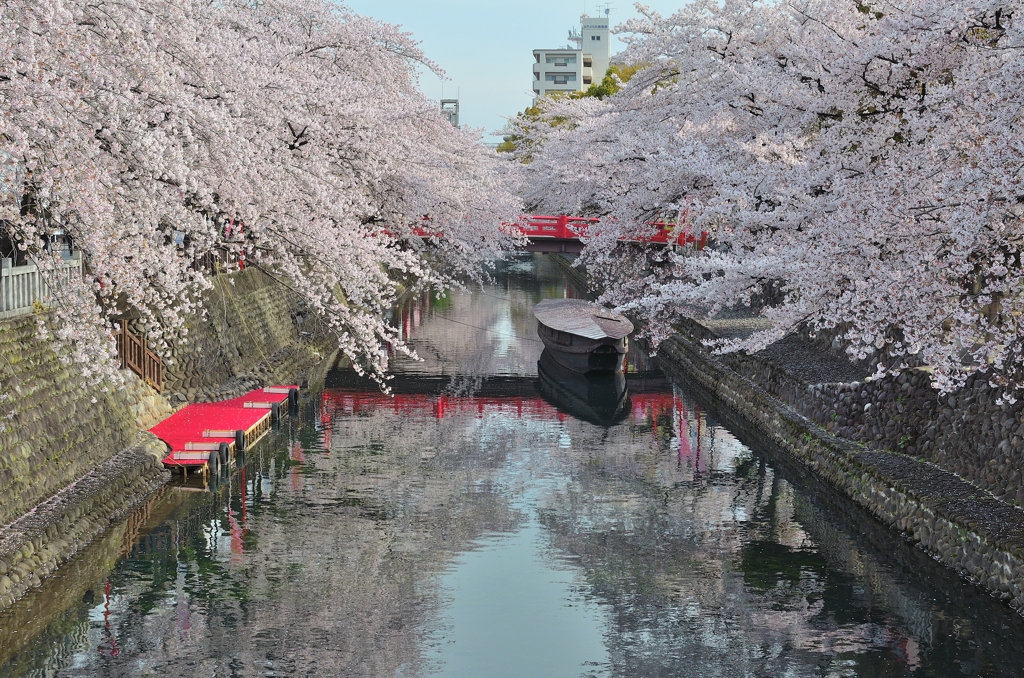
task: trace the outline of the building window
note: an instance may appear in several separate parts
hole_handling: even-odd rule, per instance
[[[576,63],[576,57],[568,55],[561,55],[557,56],[546,56],[545,62],[549,64],[553,64],[556,66],[565,66]]]
[[[565,84],[576,81],[576,73],[545,73],[545,80],[557,84]]]
[[[592,35],[591,38],[592,41],[600,41],[601,37],[600,35]]]

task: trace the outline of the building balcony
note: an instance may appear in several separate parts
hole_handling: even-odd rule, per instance
[[[554,91],[565,92],[571,92],[580,91],[577,83],[564,83],[566,84],[547,82],[544,85],[544,89],[549,93]]]
[[[579,63],[547,63],[543,64],[534,64],[534,72],[540,70],[549,72],[578,73],[580,68]]]

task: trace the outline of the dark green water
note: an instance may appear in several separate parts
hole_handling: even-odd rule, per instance
[[[771,451],[748,447],[685,389],[664,379],[642,355],[631,355],[627,403],[605,402],[585,385],[538,383],[539,344],[530,309],[541,298],[575,294],[558,269],[540,255],[511,261],[481,294],[412,299],[395,313],[424,362],[395,357],[395,398],[383,397],[342,371],[332,374],[325,394],[305,394],[302,415],[254,450],[216,492],[171,485],[0,618],[0,676],[532,676],[1024,676],[1024,625],[1014,613],[971,588],[831,493],[792,475]]]

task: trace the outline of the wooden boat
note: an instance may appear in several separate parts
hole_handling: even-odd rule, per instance
[[[538,323],[538,334],[556,361],[572,371],[584,374],[591,372],[613,372],[622,369],[623,358],[628,346],[628,336],[633,330],[633,324],[623,316],[590,301],[575,299],[547,299],[539,303],[533,310]]]
[[[284,413],[298,415],[299,389],[297,385],[271,386],[253,390],[239,397],[219,402],[190,404],[151,428],[150,432],[166,443],[168,453],[163,461],[164,467],[187,474],[190,469],[203,471],[208,477],[217,476],[221,467],[229,462],[231,457],[247,450],[278,425]]]

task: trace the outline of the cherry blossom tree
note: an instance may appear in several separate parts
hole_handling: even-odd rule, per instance
[[[56,337],[96,381],[113,376],[110,314],[129,307],[141,315],[155,349],[185,337],[185,318],[202,312],[202,294],[215,280],[204,261],[218,249],[257,266],[298,292],[337,337],[345,354],[375,375],[383,373],[382,343],[402,344],[381,313],[394,299],[398,285],[451,284],[481,274],[481,265],[516,244],[500,223],[513,220],[522,208],[506,187],[502,167],[475,131],[454,129],[418,88],[418,67],[439,72],[408,34],[324,0],[225,0],[9,0],[0,9],[0,158],[18,169],[18,189],[1,192],[0,217],[9,234],[44,268],[55,269],[58,259],[42,246],[55,232],[69,235],[86,256],[86,280],[52,277]],[[418,238],[414,229],[425,226],[440,237]]]
[[[721,350],[756,350],[798,328],[840,329],[854,358],[882,355],[881,372],[918,364],[930,367],[937,387],[950,391],[975,372],[987,372],[1010,393],[1024,384],[1021,366],[1024,300],[1021,267],[1024,150],[1021,132],[1024,37],[1020,2],[797,0],[782,3],[753,0],[695,1],[668,18],[638,5],[642,17],[619,27],[628,43],[625,61],[651,64],[607,101],[545,101],[546,115],[564,124],[535,126],[523,189],[528,204],[549,210],[604,216],[602,233],[590,242],[585,257],[592,271],[605,274],[608,300],[652,318],[652,334],[664,337],[672,317],[712,315],[723,309],[768,300],[761,310],[773,326],[744,340],[721,342]],[[681,229],[709,230],[714,244],[705,250],[638,256],[615,244],[617,236],[653,219],[675,219]]]

